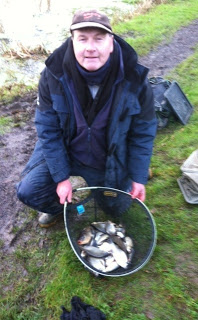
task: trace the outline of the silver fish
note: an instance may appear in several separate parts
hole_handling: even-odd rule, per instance
[[[95,238],[92,238],[90,242],[88,244],[91,246],[97,247],[98,246],[96,241]]]
[[[125,252],[119,248],[116,244],[112,242],[111,246],[112,254],[114,258],[118,264],[120,267],[121,265],[121,267],[126,269],[128,266],[128,258]]]
[[[104,259],[94,257],[90,256],[87,259],[87,260],[89,263],[91,265],[96,269],[103,272],[106,272],[105,262]]]
[[[99,247],[100,249],[107,252],[108,253],[110,253],[112,250],[111,243],[107,241],[103,242]]]
[[[104,235],[104,233],[100,231],[96,231],[95,236],[95,241],[98,242],[100,238],[100,237]]]
[[[85,251],[83,249],[80,254],[82,258],[85,258],[87,255]]]
[[[111,222],[112,221],[107,221],[106,226],[106,233],[110,235],[115,235],[116,233],[116,228],[115,223]]]
[[[133,242],[131,238],[127,236],[124,238],[124,242],[127,252],[129,252],[129,254],[132,250],[133,246]]]
[[[135,252],[133,248],[132,248],[130,253],[128,253],[128,263],[131,263],[133,257]]]
[[[124,227],[120,224],[116,227],[116,231],[118,232],[122,232],[120,233],[125,234],[126,231]]]
[[[133,244],[133,240],[129,236],[125,236],[125,229],[121,224],[117,225],[109,220],[105,221],[93,222],[88,228],[84,228],[77,242],[81,251],[81,256],[87,260],[89,264],[99,271],[106,272],[110,272],[120,267],[126,269],[132,261],[134,253]]]
[[[103,242],[109,238],[109,235],[107,234],[101,233],[101,235],[97,237],[95,237],[95,240],[98,246],[100,246]]]
[[[124,233],[120,231],[116,231],[116,235],[122,239],[125,237]]]
[[[118,268],[119,266],[118,264],[112,255],[107,256],[105,259],[104,259],[106,267],[105,270],[105,272],[110,272]]]
[[[126,254],[127,252],[126,245],[125,244],[121,238],[115,235],[112,235],[111,238],[114,243],[118,245],[118,247],[124,251]]]
[[[80,236],[77,241],[78,245],[81,245],[88,244],[94,235],[94,232],[92,227],[90,226],[85,228],[84,228],[81,233]]]
[[[95,222],[91,223],[92,226],[99,231],[104,232],[102,233],[106,232],[106,222]]]
[[[100,249],[97,247],[92,246],[88,245],[83,245],[85,246],[79,246],[81,250],[85,251],[88,255],[99,258],[107,256],[109,253],[105,251]]]

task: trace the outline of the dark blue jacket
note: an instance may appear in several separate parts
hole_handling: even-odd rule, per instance
[[[138,183],[146,184],[148,175],[148,170],[152,153],[153,143],[156,132],[156,121],[153,100],[152,90],[147,80],[148,69],[137,63],[137,53],[123,40],[115,35],[115,39],[121,47],[123,56],[124,66],[124,79],[117,85],[110,118],[107,128],[107,145],[108,145],[105,176],[105,186],[119,188],[123,179],[127,177]],[[64,75],[63,66],[64,55],[67,49],[68,40],[62,46],[55,50],[52,54],[46,61],[46,68],[42,71],[39,87],[39,103],[36,111],[35,120],[38,136],[38,141],[32,156],[27,165],[25,171],[26,172],[43,161],[46,161],[53,180],[57,183],[69,178],[70,174],[70,169],[69,146],[71,140],[74,136],[76,127],[72,99],[67,82],[67,75]]]

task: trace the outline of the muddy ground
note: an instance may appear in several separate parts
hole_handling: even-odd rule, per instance
[[[34,147],[36,139],[36,134],[34,126],[34,115],[36,104],[36,93],[33,92],[28,95],[22,97],[16,101],[8,105],[4,105],[0,104],[0,116],[9,116],[13,117],[15,125],[10,132],[0,137],[0,215],[0,229],[1,249],[4,253],[11,254],[15,249],[18,244],[24,244],[27,239],[27,228],[29,238],[33,235],[35,228],[39,230],[36,216],[28,211],[31,211],[17,199],[15,189],[15,184],[19,181],[21,173]],[[165,76],[172,69],[193,53],[193,49],[198,42],[198,19],[190,25],[179,30],[172,39],[171,43],[159,46],[156,50],[151,52],[147,56],[140,59],[140,62],[150,68],[149,76]],[[53,228],[48,230],[40,229],[40,236],[41,238],[48,233],[52,232]],[[75,186],[83,184],[82,180],[76,179],[74,181]],[[55,228],[64,228],[62,220]]]

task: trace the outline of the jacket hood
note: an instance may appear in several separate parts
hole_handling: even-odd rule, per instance
[[[68,46],[71,37],[70,37],[48,57],[45,63],[48,68],[55,77],[60,78],[63,74],[63,68],[62,63],[63,65],[64,56]]]
[[[121,48],[124,62],[125,65],[128,64],[131,66],[129,67],[135,67],[135,64],[136,66],[138,60],[138,56],[135,50],[124,40],[120,37],[118,35],[114,34],[114,38],[119,44]]]
[[[120,37],[118,35],[114,34],[114,38],[119,44],[121,48],[123,57],[124,67],[125,78],[128,80],[134,80],[133,77],[133,73],[134,71],[136,77],[141,76],[139,77],[144,78],[147,76],[149,69],[139,64],[138,63],[138,56],[135,50],[124,40]]]

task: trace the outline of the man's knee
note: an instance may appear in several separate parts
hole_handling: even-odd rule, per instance
[[[20,201],[26,204],[28,204],[31,199],[31,194],[30,187],[29,189],[27,185],[23,180],[16,185],[17,196]]]

